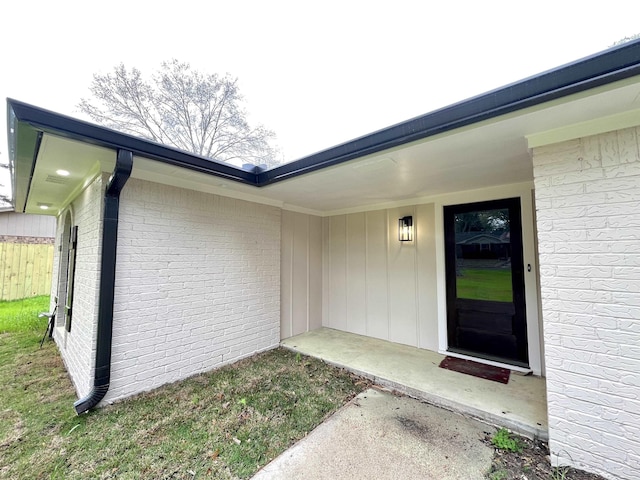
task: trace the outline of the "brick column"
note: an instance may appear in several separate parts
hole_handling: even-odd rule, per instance
[[[640,469],[640,127],[622,130],[535,148],[533,154],[540,261],[540,275],[546,361],[550,444],[552,463],[569,464],[613,478],[638,479]]]

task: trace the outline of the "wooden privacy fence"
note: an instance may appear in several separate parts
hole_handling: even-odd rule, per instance
[[[0,243],[0,300],[10,300],[50,294],[53,268],[53,254],[54,250],[53,239],[20,237],[20,239],[8,239],[4,237]],[[29,243],[20,243],[24,241]]]

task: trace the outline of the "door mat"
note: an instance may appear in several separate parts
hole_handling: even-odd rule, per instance
[[[468,360],[448,356],[438,365],[442,368],[497,382],[507,384],[509,380],[510,373],[509,369],[488,365]]]

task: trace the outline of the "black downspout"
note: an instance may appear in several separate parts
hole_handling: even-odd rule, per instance
[[[108,181],[104,198],[104,209],[100,282],[98,313],[97,340],[93,388],[87,396],[75,402],[74,407],[77,414],[81,414],[96,406],[104,397],[109,389],[110,381],[113,315],[116,262],[119,203],[120,192],[129,178],[132,170],[133,162],[133,155],[131,151],[123,150],[118,150],[116,164],[113,172]]]

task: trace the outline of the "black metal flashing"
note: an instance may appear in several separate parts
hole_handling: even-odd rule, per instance
[[[131,173],[133,165],[133,152],[125,150],[118,150],[116,164],[113,172],[107,183],[104,200],[101,265],[98,313],[97,340],[93,388],[87,396],[75,402],[74,407],[77,414],[81,414],[96,406],[105,397],[110,385],[110,380],[114,301],[117,245],[117,236],[120,194]]]
[[[267,170],[256,168],[249,170],[209,159],[52,112],[17,101],[8,99],[8,107],[13,110],[18,121],[28,124],[42,131],[106,147],[129,150],[134,154],[162,162],[243,183],[260,187],[408,143],[577,93],[635,76],[640,75],[640,40],[635,40],[452,105],[349,141],[284,165]]]

